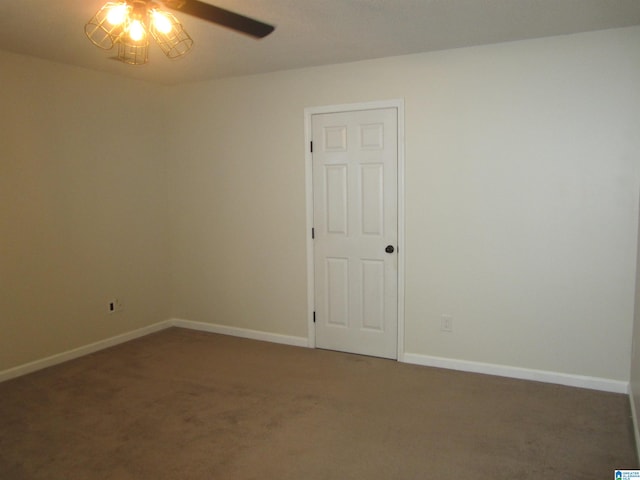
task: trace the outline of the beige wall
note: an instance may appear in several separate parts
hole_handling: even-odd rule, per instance
[[[158,119],[165,115],[158,105],[162,90],[151,85],[0,52],[0,104],[3,110],[0,119],[0,371],[166,319],[168,310],[168,262],[166,181],[162,124]],[[107,302],[118,296],[125,306],[121,314],[107,315]]]
[[[1,53],[2,83],[0,137],[0,370],[172,317],[302,337],[307,336],[305,192],[303,111],[305,107],[404,98],[406,111],[406,351],[411,353],[629,381],[639,191],[640,71],[639,27],[243,77],[166,88]],[[125,310],[119,315],[105,314],[107,300],[117,296],[124,300]],[[454,333],[440,334],[438,320],[443,312],[454,316]]]
[[[177,125],[169,168],[173,307],[173,317],[306,337],[306,246],[303,112],[305,107],[404,98],[406,110],[406,351],[411,353],[628,381],[633,310],[639,169],[640,94],[639,27],[431,53],[201,83],[174,88],[176,119],[190,119]],[[454,333],[440,334],[440,315],[446,312],[454,316]]]

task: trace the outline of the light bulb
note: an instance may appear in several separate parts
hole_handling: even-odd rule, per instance
[[[132,40],[136,42],[142,40],[145,36],[145,30],[143,24],[138,20],[133,20],[130,25],[129,30],[129,35]]]
[[[115,26],[120,25],[125,22],[128,12],[128,8],[127,4],[123,3],[115,6],[111,8],[107,14],[106,18],[109,23]]]
[[[159,32],[163,34],[168,34],[172,28],[172,24],[169,18],[163,13],[154,10],[152,13],[153,22],[155,29]]]

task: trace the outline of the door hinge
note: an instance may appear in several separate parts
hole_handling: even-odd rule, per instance
[[[315,239],[315,229],[313,228],[312,227],[311,232],[312,239]]]
[[[316,313],[314,310],[313,315],[313,323],[316,323]]]
[[[310,152],[313,153],[313,141],[310,141]]]

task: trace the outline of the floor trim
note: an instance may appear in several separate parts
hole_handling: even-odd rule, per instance
[[[308,339],[305,337],[298,337],[255,330],[210,323],[193,321],[182,319],[171,319],[169,322],[171,326],[214,333],[227,335],[244,338],[301,347],[308,347]]]
[[[617,393],[629,394],[629,382],[614,380],[610,379],[569,374],[493,364],[461,360],[410,353],[405,353],[404,358],[405,363],[484,374],[563,385],[568,386]]]
[[[157,323],[86,345],[41,359],[37,360],[5,370],[0,371],[0,382],[6,381],[21,376],[46,368],[71,360],[144,336],[167,328],[171,326],[170,321],[163,321]]]
[[[635,406],[633,391],[632,387],[630,385],[629,390],[629,398],[632,417],[632,421],[635,441],[636,453],[638,458],[638,462],[640,462],[640,432],[638,429],[638,424],[639,426],[637,413]]]
[[[209,323],[192,321],[183,319],[170,319],[86,345],[70,350],[8,369],[0,371],[0,383],[15,378],[74,359],[154,333],[172,327],[176,327],[226,335],[294,346],[308,347],[308,339],[304,337],[298,337]]]
[[[54,355],[11,368],[0,372],[0,383],[21,376],[117,345],[138,338],[172,327],[183,328],[301,347],[309,347],[308,339],[304,337],[291,336],[223,325],[173,318]],[[628,394],[630,399],[636,437],[640,455],[640,435],[637,430],[638,420],[630,391],[629,382],[600,378],[521,368],[502,365],[460,360],[405,352],[402,361],[405,363],[514,378],[610,392]]]

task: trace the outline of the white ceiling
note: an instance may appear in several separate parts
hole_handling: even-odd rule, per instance
[[[106,0],[0,0],[0,49],[107,72],[160,83],[170,84],[414,53],[634,25],[640,25],[640,0],[204,0],[215,5],[276,25],[276,30],[266,38],[258,40],[183,14],[176,14],[196,43],[186,58],[168,60],[156,46],[151,48],[149,65],[130,66],[111,59],[113,51],[103,51],[93,46],[84,34],[84,25]]]

